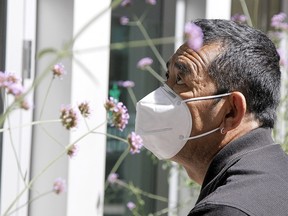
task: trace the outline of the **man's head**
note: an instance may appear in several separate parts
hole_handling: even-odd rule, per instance
[[[204,20],[206,19],[193,22],[203,30],[203,45],[201,49],[197,50],[190,49],[186,44],[182,45],[170,59],[168,63],[167,84],[175,92],[184,100],[191,98],[213,95],[218,95],[224,93],[231,93],[231,95],[218,99],[204,101],[188,102],[187,105],[190,111],[192,118],[192,125],[191,137],[205,133],[219,127],[221,130],[210,135],[194,140],[189,140],[185,145],[172,159],[184,166],[190,177],[200,183],[202,181],[208,165],[218,151],[233,140],[258,127],[268,127],[273,128],[276,117],[276,109],[279,103],[280,93],[280,80],[281,76],[279,66],[279,57],[274,45],[266,35],[256,29],[230,21],[222,20]]]
[[[260,126],[273,128],[274,124],[276,109],[279,102],[280,78],[279,57],[273,44],[263,33],[247,26],[241,26],[231,21],[219,20],[196,20],[195,24],[201,27],[204,36],[203,45],[199,50],[193,50],[185,43],[174,53],[167,63],[167,88],[159,88],[141,100],[137,105],[136,130],[143,138],[146,147],[160,158],[171,159],[183,165],[191,178],[201,183],[210,162],[217,152],[232,141]]]
[[[254,114],[262,127],[268,127],[273,128],[276,117],[276,109],[278,105],[280,96],[280,83],[281,75],[279,67],[279,57],[274,45],[266,35],[259,31],[246,25],[240,25],[232,21],[220,20],[208,20],[204,19],[193,22],[202,29],[204,36],[204,45],[215,44],[219,44],[221,48],[219,55],[211,62],[208,68],[208,74],[215,82],[217,87],[218,93],[238,91],[242,93],[245,97],[247,105],[247,111]]]

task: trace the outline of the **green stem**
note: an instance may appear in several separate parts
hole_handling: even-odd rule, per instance
[[[13,201],[8,207],[6,211],[4,212],[3,216],[6,216],[11,213],[10,212],[11,209],[16,203],[20,198],[26,191],[28,188],[32,188],[31,187],[38,178],[44,174],[47,170],[49,168],[57,161],[66,153],[66,150],[64,151],[51,161],[48,164],[40,173],[31,179],[29,183],[16,197]]]
[[[240,2],[243,12],[247,18],[247,22],[249,26],[253,27],[253,25],[249,11],[246,3],[245,0],[240,0]]]
[[[90,128],[85,117],[84,118],[84,122],[87,129],[88,130],[90,130]]]
[[[49,137],[60,146],[65,148],[65,146],[60,142],[52,135],[47,131],[45,127],[41,126],[40,125],[41,128],[48,137]]]
[[[5,111],[0,117],[0,126],[3,126],[4,124],[4,122],[7,117],[17,104],[19,104],[25,97],[27,95],[40,83],[51,70],[52,65],[56,64],[62,57],[59,53],[56,57],[43,72],[43,73],[38,76],[34,81],[32,85],[27,89],[27,91],[17,98],[14,102],[9,105]]]
[[[138,27],[143,35],[149,46],[153,52],[160,63],[163,69],[166,70],[166,63],[163,59],[161,55],[157,49],[156,48],[148,34],[146,30],[140,21],[138,20],[136,23]]]
[[[50,120],[40,121],[36,121],[29,123],[18,126],[11,128],[12,127],[4,128],[0,129],[0,133],[10,130],[21,128],[25,127],[30,126],[41,124],[50,123],[61,122],[61,120],[60,119],[56,119],[54,120]]]
[[[131,87],[128,87],[127,90],[132,101],[135,108],[136,108],[136,106],[137,100],[133,90]]]
[[[128,154],[129,152],[129,148],[127,148],[120,156],[114,165],[110,172],[110,174],[115,173],[118,169]],[[104,190],[106,190],[109,184],[108,180],[105,181],[105,186]]]
[[[164,81],[164,78],[159,75],[154,69],[149,66],[146,66],[145,69],[153,75],[156,79],[162,83],[164,83],[165,79]]]
[[[25,178],[22,171],[19,159],[17,153],[14,143],[12,133],[10,129],[9,131],[9,137],[12,149],[16,162],[18,171],[20,174],[22,180],[25,185],[26,185]],[[7,117],[8,125],[11,125],[10,119],[8,115]]]
[[[114,139],[127,143],[128,143],[127,140],[117,136],[107,133],[98,132],[95,131],[91,133],[97,134],[101,134]]]
[[[6,211],[4,212],[3,216],[7,216],[7,215],[11,209],[16,203],[19,199],[25,192],[28,188],[32,188],[31,187],[37,179],[43,175],[48,169],[64,155],[67,154],[67,149],[71,148],[70,147],[78,142],[92,132],[99,128],[102,124],[99,125],[93,129],[87,132],[81,136],[76,140],[70,144],[66,146],[65,150],[60,153],[57,157],[52,160],[42,169],[40,173],[39,173],[34,177],[32,178],[28,184],[16,197],[8,207]]]
[[[29,205],[33,202],[53,192],[54,191],[49,190],[51,191],[48,191],[37,196],[32,199],[29,200],[25,203],[23,205],[19,206],[15,209],[6,215],[8,216],[19,210],[27,205]]]
[[[115,8],[123,1],[121,0],[115,0],[111,2],[111,3],[108,7],[104,9],[96,15],[82,27],[74,37],[68,44],[68,47],[72,47],[75,42],[83,33],[84,32],[97,20],[108,11],[111,9],[113,10]]]
[[[132,191],[136,196],[136,194],[140,194],[149,198],[152,199],[164,202],[168,202],[168,199],[165,197],[160,196],[153,194],[147,192],[140,189],[140,188],[133,186],[135,185],[130,185],[124,182],[125,181],[117,180],[117,183],[130,191]]]
[[[53,76],[50,82],[45,95],[43,103],[41,109],[39,117],[40,121],[41,119],[44,111],[44,107],[45,107],[48,96],[49,93],[54,79],[54,76]]]
[[[93,74],[93,72],[82,63],[79,59],[74,56],[76,55],[73,55],[73,59],[76,64],[85,72],[86,72],[86,74],[91,80],[92,81],[96,83],[94,84],[98,84],[99,82],[95,77]]]
[[[119,50],[129,48],[133,48],[144,47],[148,45],[148,42],[145,40],[134,40],[136,41],[121,42],[111,43],[109,46],[110,50]],[[174,37],[164,37],[162,38],[157,38],[151,39],[151,40],[154,45],[173,44],[178,39]],[[108,48],[108,44],[107,46],[103,46],[95,47],[84,49],[74,50],[74,53],[79,54],[77,53],[82,53],[93,52],[98,51],[102,49],[106,49]]]
[[[254,23],[256,27],[258,24],[258,14],[259,4],[259,0],[255,0],[254,15]]]

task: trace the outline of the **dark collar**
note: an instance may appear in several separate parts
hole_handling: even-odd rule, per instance
[[[274,142],[271,135],[271,129],[265,128],[258,128],[253,130],[239,138],[231,142],[218,152],[212,161],[209,167],[203,182],[202,189],[211,181],[215,178],[220,171],[236,157],[252,150],[257,149],[270,144],[273,144]]]

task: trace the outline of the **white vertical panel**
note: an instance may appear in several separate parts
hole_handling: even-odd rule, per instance
[[[206,0],[206,18],[211,19],[230,19],[231,15],[231,0]]]
[[[107,48],[96,51],[85,53],[76,53],[75,57],[84,65],[86,69],[90,71],[90,76],[76,63],[73,63],[72,78],[72,103],[76,104],[84,100],[89,102],[94,113],[88,121],[89,127],[92,128],[105,122],[106,118],[106,113],[103,106],[108,94],[109,58],[109,51],[108,46],[110,42],[110,9],[87,29],[77,40],[73,50],[78,50],[101,46],[107,46]],[[92,216],[96,215],[99,216],[103,214],[104,184],[105,159],[106,151],[105,147],[106,143],[106,137],[102,135],[88,135],[83,141],[78,142],[79,150],[77,157],[69,162],[68,193],[68,197],[67,216],[80,216],[78,215]],[[74,0],[74,34],[78,33],[79,29],[98,13],[109,6],[110,1],[80,0]],[[87,131],[83,122],[77,130],[71,134],[71,141],[75,140],[79,136]],[[106,132],[106,123],[96,131]]]
[[[32,110],[27,111],[19,110],[14,110],[9,117],[9,121],[6,120],[5,127],[18,128],[11,130],[11,134],[8,132],[4,132],[3,141],[1,191],[1,215],[5,212],[7,208],[21,191],[26,187],[23,178],[24,176],[27,184],[29,179],[30,167],[31,137],[31,127],[20,128],[18,127],[32,121]],[[36,6],[36,0],[16,1],[18,0],[9,0],[7,3],[7,29],[6,36],[7,40],[6,45],[6,71],[14,73],[21,77],[22,75],[23,44],[24,40],[30,40],[32,43],[31,51],[32,55],[27,58],[34,56],[35,51],[35,42]],[[31,78],[27,79],[23,79],[23,84],[27,90],[33,81],[34,65],[34,61],[32,57],[31,62]],[[23,194],[13,207],[12,210],[27,202],[28,198],[28,192]],[[11,215],[19,215],[23,216],[27,215],[27,206]],[[29,102],[33,102],[32,91],[26,98]],[[20,175],[20,172],[16,162],[18,160],[22,175]],[[9,102],[15,100],[11,97]]]
[[[170,172],[169,179],[169,199],[168,208],[170,209],[168,214],[169,216],[176,215],[178,211],[174,210],[177,209],[178,201],[178,193],[179,187],[178,189],[179,172],[176,164],[173,163],[173,166]],[[186,4],[185,0],[178,0],[176,4],[176,10],[175,31],[175,38],[179,38],[175,43],[174,49],[176,50],[183,44],[183,40],[181,40],[182,37],[183,38],[184,27],[185,23],[185,18]]]

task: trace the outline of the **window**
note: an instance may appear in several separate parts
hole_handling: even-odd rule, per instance
[[[127,90],[119,85],[119,81],[132,80],[135,84],[133,90],[138,100],[140,99],[159,86],[159,82],[147,71],[142,71],[136,67],[138,61],[144,57],[151,57],[153,60],[152,68],[164,77],[165,72],[149,46],[129,47],[122,49],[111,49],[110,56],[109,95],[118,99],[127,106],[130,116],[130,122],[124,131],[120,133],[114,128],[108,126],[107,132],[111,134],[121,136],[125,139],[130,132],[134,130],[135,111],[135,106]],[[175,16],[170,16],[175,14],[175,1],[158,1],[155,6],[148,5],[143,1],[133,1],[133,5],[129,7],[120,7],[112,11],[111,26],[111,43],[139,41],[145,40],[142,34],[137,26],[121,25],[119,21],[121,16],[127,16],[132,22],[135,16],[144,18],[142,23],[150,37],[155,38],[174,36],[175,20]],[[140,154],[128,155],[117,171],[120,179],[126,182],[133,182],[134,186],[139,187],[143,190],[150,193],[168,197],[168,177],[167,172],[161,168],[162,164],[150,153],[143,149]],[[122,188],[115,186],[109,186],[105,192],[105,199],[104,216],[130,215],[125,203],[130,201],[137,202],[134,195],[132,195]],[[120,156],[127,148],[127,144],[123,143],[111,138],[107,138],[106,163],[106,177]],[[147,215],[167,207],[168,203],[165,203],[142,197],[146,204],[143,206],[142,215]],[[157,49],[166,62],[174,49],[174,44],[157,45]]]

